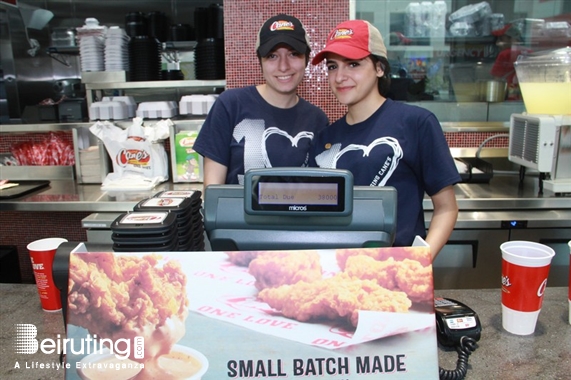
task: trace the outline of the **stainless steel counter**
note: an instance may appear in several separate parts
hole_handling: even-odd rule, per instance
[[[52,180],[49,187],[19,198],[0,200],[0,211],[58,211],[73,212],[77,211],[92,212],[121,212],[130,211],[141,200],[151,196],[162,190],[203,189],[202,183],[163,183],[151,190],[143,191],[107,192],[101,190],[99,185],[78,184],[71,180]],[[571,197],[562,197],[546,192],[542,195],[538,195],[539,185],[537,177],[526,177],[520,188],[518,176],[512,175],[497,175],[488,183],[462,183],[455,186],[455,191],[460,210],[468,212],[479,211],[521,211],[538,210],[544,212],[542,218],[555,220],[561,218],[564,211],[571,210]],[[423,207],[429,213],[433,208],[430,199],[426,198]]]
[[[569,261],[567,242],[571,239],[571,198],[547,193],[540,195],[538,177],[528,176],[519,187],[519,177],[515,175],[497,175],[488,183],[462,183],[454,186],[460,210],[455,228],[447,244],[434,262],[435,274],[435,285],[436,289],[465,288],[489,288],[497,286],[500,277],[501,259],[499,247],[503,242],[510,240],[530,240],[551,246],[557,252],[552,264],[549,285],[556,286],[566,285]],[[100,185],[81,185],[69,180],[53,180],[47,189],[18,198],[0,201],[0,211],[86,212],[97,213],[105,219],[114,220],[113,213],[131,212],[137,203],[163,190],[203,190],[200,183],[162,184],[151,190],[143,191],[114,193],[101,191]],[[90,224],[84,224],[88,231],[88,241],[110,242],[110,231]],[[430,223],[433,208],[430,199],[426,198],[424,202],[426,226]],[[512,222],[519,225],[511,226]]]
[[[90,185],[78,184],[71,180],[52,180],[49,187],[18,198],[0,200],[0,211],[47,211],[70,212],[123,212],[132,211],[134,206],[143,199],[148,198],[163,190],[202,190],[203,186],[201,183],[186,183],[174,184],[169,182],[160,184],[151,190],[139,191],[105,192],[101,190],[100,185]]]
[[[568,308],[567,287],[546,288],[543,306],[535,333],[528,336],[517,336],[504,331],[501,326],[500,289],[441,290],[436,292],[437,296],[448,297],[464,302],[478,313],[482,326],[482,333],[477,349],[469,358],[469,369],[465,379],[568,379],[571,372],[571,327],[567,322]],[[36,340],[64,338],[65,334],[62,315],[58,313],[49,313],[42,311],[35,285],[7,284],[0,284],[2,299],[0,306],[0,314],[2,321],[0,328],[0,344],[2,351],[0,358],[0,379],[17,378],[21,380],[34,379],[64,379],[64,369],[31,367],[35,364],[58,363],[59,356],[55,353],[49,355],[38,352],[32,355],[15,354],[13,343],[15,336],[14,323],[26,323],[35,325],[37,329]],[[450,351],[440,348],[439,353],[439,365],[445,369],[455,369],[457,356],[456,351]],[[14,368],[17,361],[21,368]]]

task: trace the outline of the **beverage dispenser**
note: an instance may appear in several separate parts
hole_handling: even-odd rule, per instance
[[[560,49],[520,56],[514,64],[527,113],[521,114],[512,114],[510,118],[509,160],[525,167],[535,169],[542,173],[546,176],[542,184],[546,189],[558,193],[571,193],[571,48],[567,47]]]

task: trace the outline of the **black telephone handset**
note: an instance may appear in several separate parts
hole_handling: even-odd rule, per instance
[[[476,342],[479,341],[481,334],[481,325],[477,313],[466,305],[458,301],[447,298],[435,298],[434,301],[436,321],[437,337],[438,342],[443,346],[450,347],[455,347],[458,354],[457,370],[445,370],[441,368],[439,373],[440,379],[445,380],[463,379],[466,375],[468,358],[477,347]]]

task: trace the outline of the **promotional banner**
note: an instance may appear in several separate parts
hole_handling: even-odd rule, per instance
[[[70,276],[68,300],[66,360],[66,379],[151,379],[192,379],[197,380],[295,378],[336,379],[399,379],[438,378],[438,362],[433,300],[433,283],[430,253],[427,247],[386,248],[286,251],[128,253],[72,253],[70,260]]]

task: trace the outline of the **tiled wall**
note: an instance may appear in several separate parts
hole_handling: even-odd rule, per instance
[[[311,58],[323,48],[328,34],[337,24],[349,18],[349,0],[301,0],[297,1],[273,0],[225,0],[224,5],[225,29],[226,79],[228,88],[259,84],[263,81],[259,64],[255,51],[256,34],[265,20],[274,15],[284,13],[296,16],[304,25],[310,38],[312,51]],[[314,67],[311,63],[307,67],[305,80],[299,91],[300,96],[323,109],[332,121],[344,114],[345,110],[338,102],[329,89],[323,64]]]
[[[500,133],[486,132],[444,132],[445,136],[449,146],[456,148],[473,148],[477,147],[488,138],[499,134]],[[485,147],[490,148],[504,148],[508,147],[509,141],[509,137],[497,137],[486,142]]]

